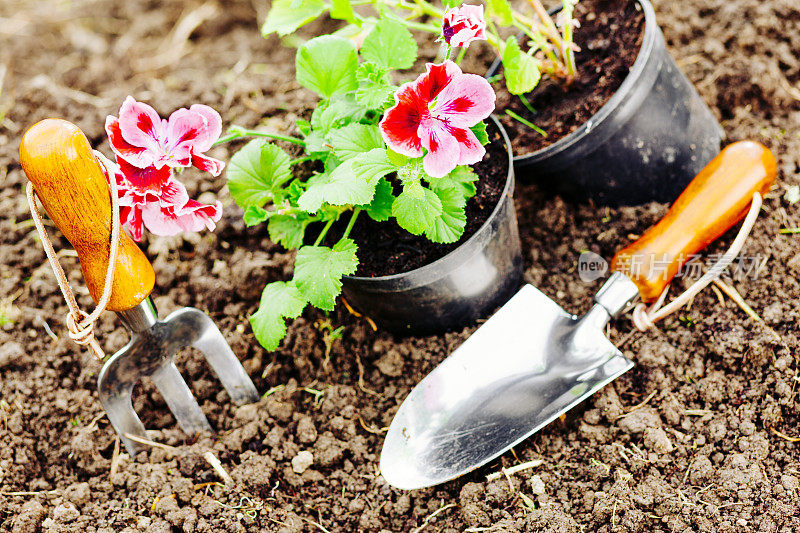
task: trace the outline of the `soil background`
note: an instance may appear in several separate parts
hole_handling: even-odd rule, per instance
[[[5,0],[0,4],[0,294],[3,320],[0,343],[0,530],[20,532],[318,531],[783,532],[800,531],[800,442],[797,351],[800,310],[800,236],[779,232],[800,225],[800,205],[783,197],[788,188],[800,184],[800,11],[797,0],[655,0],[656,13],[672,53],[720,119],[730,140],[755,139],[769,145],[779,160],[780,175],[744,252],[764,261],[756,277],[729,280],[765,321],[755,323],[728,299],[708,289],[653,333],[635,333],[625,317],[612,325],[609,335],[638,366],[558,421],[475,474],[435,488],[409,492],[392,489],[378,473],[378,459],[385,429],[407,391],[475,329],[422,338],[397,339],[340,310],[328,316],[311,310],[292,323],[282,348],[271,354],[258,347],[245,318],[256,308],[263,284],[291,276],[291,256],[270,242],[263,228],[246,229],[224,186],[225,179],[183,173],[191,195],[208,202],[219,194],[227,208],[216,232],[175,238],[150,238],[143,244],[159,278],[154,300],[163,314],[185,304],[209,311],[265,396],[258,404],[235,408],[197,353],[183,353],[178,362],[218,434],[187,441],[149,382],[138,389],[135,404],[154,440],[176,447],[128,457],[124,453],[111,473],[115,436],[96,398],[97,363],[65,337],[63,302],[29,219],[16,152],[23,129],[40,119],[59,116],[76,122],[105,154],[103,123],[129,93],[165,114],[196,102],[220,109],[225,124],[256,125],[262,118],[274,130],[286,133],[315,100],[293,82],[293,50],[258,34],[267,6],[263,1],[223,1]],[[526,279],[574,313],[586,311],[600,283],[582,283],[574,272],[580,251],[590,249],[607,258],[658,219],[666,205],[610,209],[571,205],[540,192],[535,185],[519,183],[515,195],[526,259]],[[123,346],[127,336],[110,312],[98,329],[108,352]],[[486,474],[536,458],[542,466],[487,483]],[[201,455],[211,449],[235,481],[225,486]],[[326,343],[325,330],[345,325],[343,339]],[[66,256],[74,286],[81,286],[76,260]],[[211,154],[226,159],[232,147],[218,147]],[[719,253],[732,236],[710,250]],[[92,307],[84,290],[81,304]]]

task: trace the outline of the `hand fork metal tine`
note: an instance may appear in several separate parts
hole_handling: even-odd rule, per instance
[[[136,439],[147,439],[145,429],[132,405],[132,390],[141,377],[149,375],[183,430],[189,434],[210,431],[211,427],[192,393],[174,363],[174,356],[180,348],[191,346],[202,352],[232,398],[237,404],[258,401],[258,392],[239,361],[233,353],[218,328],[208,316],[195,308],[185,308],[174,312],[161,322],[149,298],[136,307],[118,314],[131,333],[131,341],[104,364],[98,380],[99,396],[111,422],[129,453],[133,456],[144,449],[144,445],[127,436],[131,435]]]
[[[184,338],[175,339],[200,350],[234,402],[239,405],[259,400],[258,392],[236,356],[233,352],[216,325],[206,314],[195,308],[187,307],[171,313],[163,322],[175,325],[174,333]]]

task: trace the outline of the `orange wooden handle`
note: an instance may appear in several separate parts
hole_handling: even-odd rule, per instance
[[[74,247],[79,257],[87,286],[95,303],[101,298],[109,259],[112,211],[109,186],[87,139],[78,127],[64,120],[48,119],[37,123],[26,132],[20,147],[20,159],[23,170],[33,185],[49,216]],[[144,254],[126,233],[120,232],[118,255],[111,295],[107,309],[114,311],[123,311],[138,305],[150,294],[154,285],[154,270]]]
[[[611,270],[621,272],[631,278],[639,289],[642,300],[647,303],[656,300],[686,261],[724,233],[744,217],[748,210],[754,193],[766,194],[773,182],[777,171],[775,159],[767,148],[757,142],[741,141],[727,146],[697,175],[671,207],[665,217],[636,241],[617,253],[612,260]]]

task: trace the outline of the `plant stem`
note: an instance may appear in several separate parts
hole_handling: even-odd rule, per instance
[[[444,12],[436,8],[424,0],[414,0],[414,3],[419,6],[423,13],[430,15],[439,19],[443,18]]]
[[[311,160],[315,159],[315,157],[313,156],[304,156],[306,157],[299,158],[294,160],[290,162],[290,165],[295,165]]]
[[[512,111],[507,109],[505,113],[512,118],[529,127],[544,137],[548,136],[546,132],[542,129],[516,113]]]
[[[349,222],[343,234],[342,239],[347,238],[355,224],[356,220],[358,216],[363,209],[359,207],[354,208],[354,209]]]
[[[440,28],[431,24],[427,24],[408,20],[401,19],[400,21],[406,26],[411,29],[414,29],[431,33],[438,34],[442,31]]]
[[[214,143],[215,145],[230,141],[242,137],[264,137],[272,139],[296,144],[301,146],[305,146],[305,141],[294,137],[277,134],[254,130],[249,130],[236,126],[232,126],[229,130],[227,135],[221,138]]]
[[[505,47],[505,43],[500,37],[497,27],[491,19],[487,19],[487,27],[489,30],[487,37],[487,42],[498,50],[500,56],[502,57]]]
[[[335,221],[337,219],[333,219],[329,221],[328,221],[314,243],[314,247],[320,245],[323,241],[328,231]]]
[[[521,101],[528,111],[533,115],[537,113],[535,109],[533,107],[530,102],[523,94],[518,95],[518,96]]]
[[[528,2],[534,10],[541,21],[543,25],[545,32],[550,38],[560,51],[564,49],[564,48],[560,33],[558,31],[552,19],[542,4],[540,0],[528,0]]]
[[[467,48],[466,47],[462,47],[459,52],[455,61],[456,64],[459,65],[463,59],[467,50]]]

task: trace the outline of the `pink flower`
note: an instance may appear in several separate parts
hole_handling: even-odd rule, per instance
[[[478,163],[486,152],[470,128],[489,116],[495,108],[495,94],[489,83],[482,77],[472,74],[464,74],[454,62],[447,60],[440,65],[427,64],[427,72],[421,75],[414,81],[402,85],[395,94],[395,105],[386,112],[380,123],[381,134],[387,145],[396,152],[411,157],[423,157],[423,148],[428,152],[424,154],[423,165],[425,172],[434,177],[443,177],[457,166]]]
[[[486,40],[486,22],[484,16],[484,5],[474,5],[464,4],[460,7],[451,8],[445,12],[443,19],[442,34],[445,40],[450,46],[457,47],[466,47],[471,42],[475,40]]]
[[[130,166],[147,171],[138,176],[135,172],[126,175],[134,186],[153,186],[164,181],[164,167],[180,167],[193,166],[217,176],[225,166],[223,162],[204,155],[205,151],[209,150],[221,134],[222,122],[219,114],[208,106],[196,104],[187,109],[182,108],[172,113],[168,119],[162,119],[152,107],[127,96],[120,109],[119,118],[108,115],[105,127],[113,150],[117,157],[118,162],[123,161]]]
[[[222,213],[222,206],[218,200],[215,205],[206,205],[190,199],[184,185],[172,177],[170,168],[166,167],[167,177],[163,182],[154,182],[145,188],[134,185],[125,176],[123,166],[115,172],[120,206],[120,218],[123,225],[128,228],[135,241],[141,241],[143,224],[151,233],[158,235],[173,235],[183,232],[196,232],[205,228],[213,230]]]

